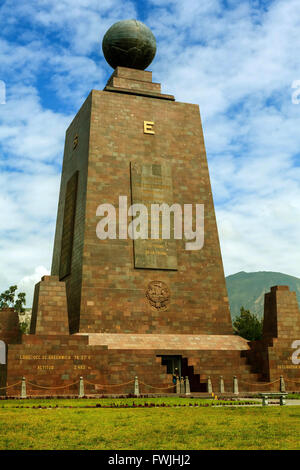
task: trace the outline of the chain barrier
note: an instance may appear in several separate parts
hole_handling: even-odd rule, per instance
[[[143,382],[139,381],[139,384],[141,384],[151,388],[161,390],[165,390],[170,389],[175,387],[175,384],[171,385],[173,386],[163,387],[158,387],[152,386],[148,384],[146,384]]]
[[[55,390],[62,389],[70,387],[79,383],[79,380],[73,383],[62,386],[54,387],[49,387],[41,386],[36,384],[30,383],[32,382],[27,381],[27,384],[40,389],[51,390]]]
[[[27,384],[35,388],[47,390],[58,390],[65,389],[80,383],[80,379],[72,383],[60,386],[55,387],[51,387],[43,386],[27,381]],[[99,384],[93,383],[85,379],[84,378],[84,383],[95,387],[104,388],[108,388],[119,387],[131,384],[135,382],[134,379],[124,383],[116,384]],[[252,383],[239,379],[239,382],[243,383],[249,386],[263,386],[263,387],[271,385],[280,381],[280,378],[279,378],[271,382],[262,382]],[[150,385],[143,382],[139,380],[139,385],[143,385],[150,388],[160,390],[167,390],[174,389],[175,383],[167,387],[159,387]],[[5,387],[0,387],[0,390],[6,390],[17,386],[22,384],[22,380],[16,383]],[[285,381],[297,384],[300,384],[300,382],[292,379],[284,378]]]
[[[300,385],[300,382],[292,379],[289,379],[285,378],[284,380],[288,382],[290,382],[295,383]]]
[[[130,384],[130,383],[134,383],[135,380],[132,380],[128,382],[119,384],[110,384],[112,385],[106,384],[97,384],[87,381],[89,380],[84,379],[84,383],[102,388],[111,387],[118,387]]]
[[[251,383],[247,382],[241,379],[238,381],[241,382],[248,385],[255,386],[265,386],[273,384],[280,381],[280,377],[279,379],[277,379],[271,382],[267,382]]]
[[[0,387],[0,390],[5,390],[16,386],[21,384],[23,382],[21,381],[20,381],[15,384],[10,385],[5,387]]]

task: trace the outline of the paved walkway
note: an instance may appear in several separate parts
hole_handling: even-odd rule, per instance
[[[300,406],[300,399],[286,399],[286,405],[289,406]],[[267,406],[274,406],[279,405],[279,399],[269,398],[269,405]],[[255,398],[251,399],[253,398],[249,399],[249,400],[257,402],[257,405],[243,405],[246,406],[255,406],[259,405],[262,406],[262,399]],[[239,399],[242,401],[248,401],[248,399]]]

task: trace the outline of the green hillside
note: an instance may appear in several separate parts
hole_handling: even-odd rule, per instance
[[[298,302],[300,307],[300,279],[286,274],[274,272],[263,272],[265,271],[248,273],[243,271],[226,277],[226,281],[232,318],[234,318],[239,314],[241,305],[243,306],[260,317],[263,315],[264,303],[264,294],[270,291],[270,286],[281,285],[288,285],[292,291],[296,291]]]

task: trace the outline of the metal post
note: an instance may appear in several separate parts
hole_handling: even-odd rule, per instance
[[[284,377],[281,374],[280,379],[280,392],[286,392]]]
[[[285,397],[286,396],[282,395],[280,397],[280,406],[282,406],[286,405],[286,402]]]
[[[207,392],[210,394],[212,394],[212,384],[210,376],[208,376],[207,381]]]
[[[238,385],[238,381],[237,376],[234,376],[233,379],[233,393],[238,395],[239,393]]]
[[[186,395],[190,395],[190,385],[188,376],[186,376],[185,381],[185,393]]]
[[[262,400],[262,406],[268,406],[268,397],[267,395],[263,395]]]
[[[85,394],[84,389],[84,381],[83,377],[80,377],[79,390],[79,398],[83,398]]]
[[[21,390],[21,396],[22,400],[23,398],[27,398],[26,387],[26,381],[25,377],[22,377]]]
[[[139,387],[138,376],[135,376],[134,385],[134,394],[135,396],[139,396],[140,395],[139,391]]]
[[[180,381],[179,377],[176,377],[176,394],[180,394]]]
[[[181,377],[180,380],[180,394],[185,394],[185,386],[183,377]]]
[[[225,391],[224,385],[224,381],[223,376],[220,376],[219,385],[219,390],[222,395]]]

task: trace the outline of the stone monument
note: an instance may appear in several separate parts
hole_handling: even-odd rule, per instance
[[[143,70],[149,66],[156,53],[155,37],[141,21],[119,21],[109,29],[103,40],[103,53],[114,70],[103,91],[92,90],[67,130],[66,135],[51,276],[44,276],[35,289],[30,335],[26,335],[16,344],[8,343],[7,384],[12,383],[24,376],[34,385],[49,387],[49,393],[56,394],[55,388],[78,380],[81,375],[86,382],[85,393],[132,393],[135,375],[153,389],[143,389],[142,393],[154,392],[171,386],[174,369],[190,383],[191,392],[207,391],[208,376],[212,389],[217,390],[222,375],[222,388],[231,392],[233,375],[237,376],[240,390],[247,389],[246,383],[272,379],[282,374],[282,361],[288,361],[292,350],[289,344],[293,319],[299,323],[299,313],[293,294],[279,287],[266,297],[266,325],[263,341],[252,344],[233,334],[199,109],[198,105],[178,102],[169,94],[162,93],[160,84],[152,82],[152,72]],[[126,225],[132,220],[127,207],[133,204],[142,204],[148,209],[154,204],[175,204],[180,208],[197,204],[204,207],[204,243],[200,250],[186,249],[187,239],[176,237],[174,225],[169,239],[161,237],[129,238]],[[99,213],[99,204],[115,208],[115,237],[100,240],[96,228],[104,215]],[[299,377],[299,368],[285,370],[292,378]],[[75,392],[75,386],[70,386],[69,392]]]

